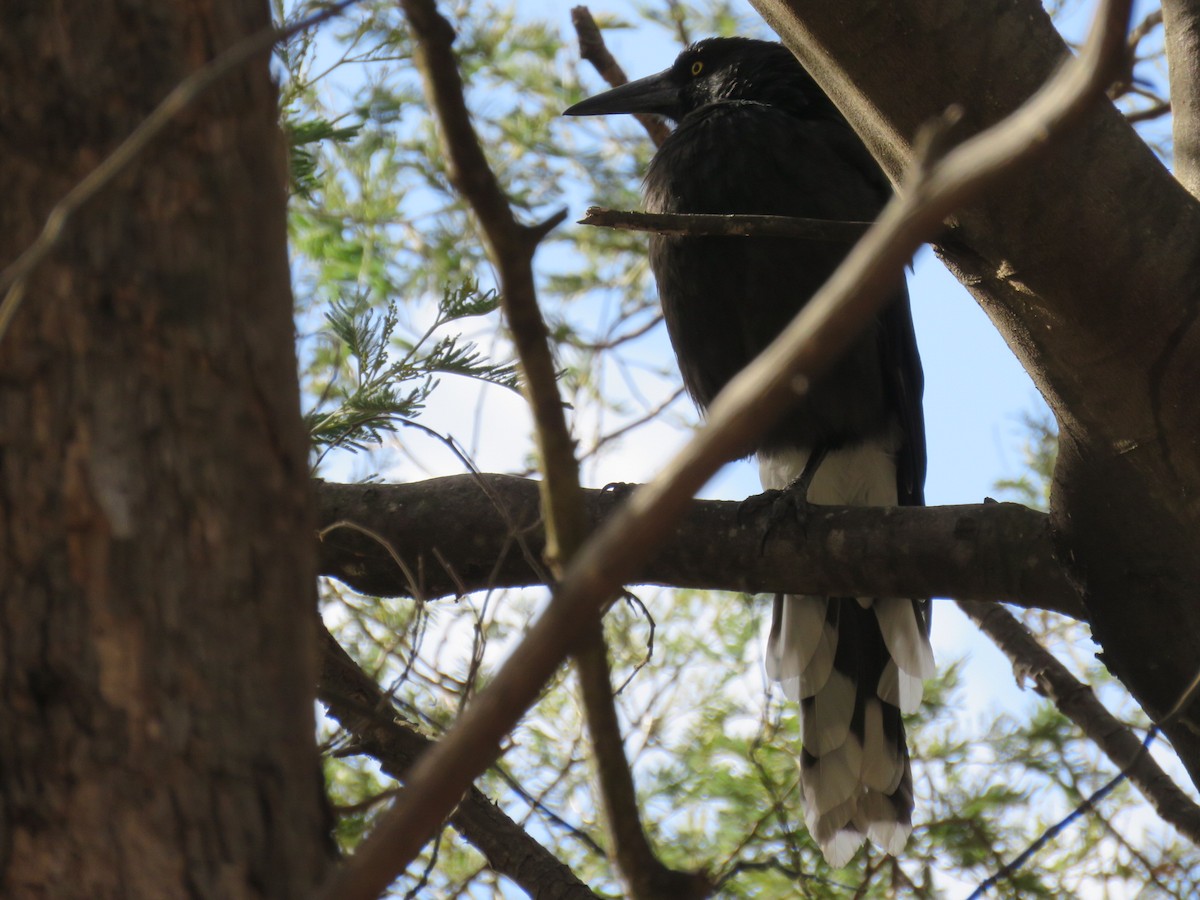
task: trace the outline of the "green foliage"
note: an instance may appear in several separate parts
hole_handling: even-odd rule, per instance
[[[284,134],[289,150],[289,171],[290,189],[293,194],[311,201],[323,182],[318,167],[318,145],[325,140],[344,144],[357,136],[361,126],[338,127],[321,117],[305,120],[285,120],[283,124]]]
[[[436,374],[451,374],[473,378],[516,391],[517,377],[514,364],[490,362],[472,342],[463,342],[458,334],[435,337],[435,333],[446,325],[494,311],[498,302],[495,292],[481,292],[471,284],[445,290],[433,323],[415,341],[396,335],[398,316],[394,301],[380,314],[362,294],[347,301],[334,301],[326,313],[328,349],[334,360],[319,404],[304,416],[314,444],[323,453],[334,448],[360,450],[369,444],[381,444],[383,432],[394,432],[397,423],[417,417],[438,383]]]
[[[1056,426],[1048,411],[1039,415],[1027,414],[1021,418],[1026,435],[1023,444],[1023,472],[1013,477],[996,481],[996,489],[1009,495],[1011,499],[1037,509],[1046,510],[1049,506],[1051,479],[1057,456],[1058,443]]]

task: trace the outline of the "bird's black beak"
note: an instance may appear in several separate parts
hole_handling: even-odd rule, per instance
[[[657,114],[676,119],[680,101],[679,88],[672,76],[673,72],[669,69],[660,73],[636,80],[584,100],[563,111],[562,115],[573,116],[584,116],[644,113]]]

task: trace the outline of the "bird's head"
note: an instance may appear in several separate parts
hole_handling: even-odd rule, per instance
[[[741,38],[710,38],[695,43],[681,53],[671,67],[659,73],[626,84],[580,102],[564,111],[563,115],[582,116],[634,113],[657,114],[677,122],[693,111],[711,103],[724,100],[748,100],[784,107],[798,114],[819,115],[835,111],[831,103],[787,48],[777,43]]]

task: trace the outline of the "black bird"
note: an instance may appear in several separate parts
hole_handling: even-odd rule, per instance
[[[582,101],[564,114],[653,113],[678,123],[652,160],[644,182],[645,207],[651,212],[772,214],[843,220],[872,220],[891,195],[888,181],[841,114],[785,46],[741,38],[713,38],[689,46],[667,70]],[[777,595],[766,657],[767,670],[800,705],[802,726],[801,777],[806,824],[831,866],[845,866],[867,835],[889,853],[900,853],[911,831],[912,779],[901,714],[915,711],[933,669],[926,602],[900,598],[841,598]],[[923,379],[903,277],[891,302],[834,368],[816,382],[756,449],[764,488],[785,489],[804,475],[808,500],[823,505],[922,505],[926,458],[922,405]],[[848,245],[776,238],[651,236],[650,254],[668,330],[688,392],[703,410],[729,380],[773,340],[844,259]]]

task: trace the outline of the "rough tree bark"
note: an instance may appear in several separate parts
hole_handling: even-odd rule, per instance
[[[183,115],[127,175],[78,213],[58,250],[35,271],[0,353],[0,894],[6,897],[305,897],[325,871],[327,823],[320,792],[311,697],[315,678],[313,618],[296,612],[298,597],[315,609],[306,445],[300,422],[285,232],[284,159],[267,60],[262,56],[233,73]],[[32,0],[6,5],[0,36],[0,222],[0,266],[8,263],[35,239],[52,205],[125,137],[175,84],[243,36],[270,25],[264,0],[231,0],[222,4],[152,0],[57,5]]]
[[[1170,94],[1172,105],[1172,126],[1175,175],[1183,186],[1195,196],[1200,196],[1200,3],[1195,0],[1162,0],[1165,44],[1169,60]]]
[[[1200,418],[1194,411],[1200,377],[1200,252],[1200,205],[1178,184],[1116,111],[1104,105],[1075,137],[1056,147],[1025,173],[1025,189],[1009,184],[960,213],[938,250],[990,316],[1044,393],[1063,428],[1052,510],[1061,555],[1083,588],[1090,621],[1105,662],[1156,719],[1170,711],[1196,673],[1200,620]],[[964,134],[995,121],[1032,93],[1066,55],[1062,41],[1037,0],[910,0],[902,6],[857,0],[832,5],[818,0],[755,0],[755,5],[841,105],[889,172],[899,173],[911,155],[911,139],[920,125],[954,103],[965,104]],[[1194,781],[1200,784],[1200,715],[1193,708],[1166,728]]]

